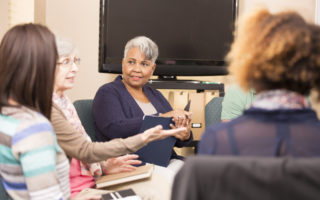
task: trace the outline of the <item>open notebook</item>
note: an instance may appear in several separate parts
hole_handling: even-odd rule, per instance
[[[150,177],[151,177],[153,171],[154,165],[150,164],[149,164],[138,167],[136,170],[129,172],[124,172],[116,174],[107,175],[99,177],[95,182],[96,184],[96,188],[101,188],[115,185],[119,184],[133,181],[143,179]]]

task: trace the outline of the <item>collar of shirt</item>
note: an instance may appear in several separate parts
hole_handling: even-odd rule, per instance
[[[295,92],[287,90],[280,89],[278,90],[271,90],[263,92],[261,92],[257,95],[255,100],[250,107],[265,109],[269,110],[284,109],[300,109],[311,108],[311,104],[307,97]]]

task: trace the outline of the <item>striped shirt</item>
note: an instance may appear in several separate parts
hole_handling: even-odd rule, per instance
[[[42,115],[25,107],[3,107],[0,116],[0,175],[2,178],[2,184],[11,198],[16,199],[67,199],[70,197],[69,174],[69,163],[64,153],[57,143],[55,134],[51,125],[47,119]]]

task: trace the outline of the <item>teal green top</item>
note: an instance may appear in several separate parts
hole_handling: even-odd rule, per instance
[[[236,85],[231,85],[228,89],[225,95],[222,103],[222,107],[221,120],[230,120],[235,118],[241,115],[246,108],[248,108],[253,101],[255,97],[255,93],[253,89],[248,92],[243,91],[240,87]]]

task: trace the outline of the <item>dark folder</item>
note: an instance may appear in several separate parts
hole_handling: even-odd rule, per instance
[[[162,140],[154,141],[150,143],[136,152],[139,156],[139,160],[143,161],[144,162],[151,163],[162,166],[167,167],[169,163],[172,154],[173,148],[176,142],[176,138],[174,137],[169,137],[167,138]],[[164,130],[165,129],[171,129],[170,127],[170,123],[173,123],[172,118],[161,117],[155,116],[145,116],[142,125],[140,129],[140,132],[144,132],[144,131],[157,125],[162,125]]]

